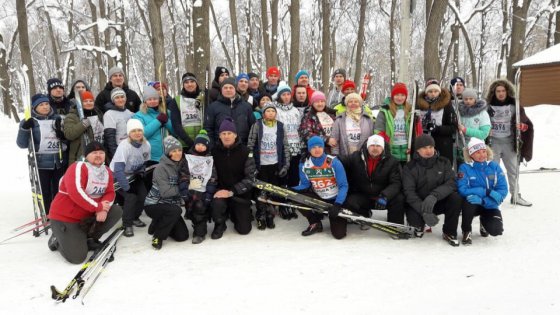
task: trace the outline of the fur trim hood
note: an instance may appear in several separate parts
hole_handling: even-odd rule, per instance
[[[506,79],[499,79],[494,81],[489,85],[486,97],[486,102],[491,105],[496,103],[495,95],[495,91],[498,86],[504,86],[506,89],[507,95],[507,99],[506,99],[510,104],[514,102],[516,94],[514,85],[509,81]]]
[[[486,101],[485,101],[481,99],[477,100],[474,106],[466,106],[462,100],[459,103],[459,111],[462,117],[471,117],[476,115],[483,111],[487,111],[487,105]]]
[[[441,92],[439,97],[432,105],[432,111],[436,111],[440,110],[444,108],[449,104],[450,104],[451,98],[451,94],[448,89],[442,87]],[[430,103],[428,103],[425,99],[426,94],[424,90],[418,96],[417,104],[418,108],[419,109],[425,111],[429,109],[430,107]]]

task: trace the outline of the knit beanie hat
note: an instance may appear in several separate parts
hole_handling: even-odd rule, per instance
[[[94,100],[94,96],[93,96],[92,92],[88,91],[84,91],[80,93],[80,96],[82,101],[85,100]]]
[[[309,101],[310,106],[316,102],[321,100],[326,101],[326,98],[324,94],[320,91],[315,91],[312,95]]]
[[[233,78],[229,77],[227,78],[223,81],[222,82],[220,86],[220,89],[224,87],[224,86],[230,84],[228,85],[232,85],[235,89],[236,85],[236,80]]]
[[[344,91],[349,88],[351,88],[355,90],[356,88],[356,86],[354,82],[350,80],[346,80],[343,84],[341,90]]]
[[[373,135],[369,137],[367,141],[367,147],[371,146],[372,145],[377,145],[383,147],[384,147],[385,143],[384,139],[382,136],[378,135]]]
[[[198,84],[196,77],[193,73],[187,72],[186,73],[182,75],[182,83],[183,85],[186,81],[190,80],[194,81]]]
[[[141,121],[137,119],[133,118],[132,118],[127,121],[127,134],[131,134],[129,133],[133,130],[139,129],[143,131],[144,129],[144,127]]]
[[[143,102],[146,102],[148,99],[153,98],[159,99],[160,95],[159,95],[158,91],[151,86],[144,86],[143,91]]]
[[[469,155],[471,155],[475,153],[475,152],[479,150],[486,149],[486,145],[485,145],[484,141],[481,140],[475,137],[472,137],[469,142],[468,145],[468,149]]]
[[[395,84],[391,92],[391,99],[393,99],[396,94],[404,94],[407,98],[408,96],[408,92],[407,88],[405,84],[398,82],[400,83],[395,83]]]
[[[313,136],[308,140],[307,145],[308,151],[310,152],[312,148],[318,146],[322,148],[324,148],[324,142],[322,138],[318,136]]]
[[[266,102],[268,103],[265,103],[262,109],[262,113],[264,114],[267,109],[271,108],[275,110],[276,112],[277,110],[274,104],[275,103],[270,102]]]
[[[240,73],[236,78],[236,84],[240,82],[239,81],[242,79],[246,79],[245,80],[249,81],[249,76],[245,73]]]
[[[114,102],[114,99],[118,96],[124,96],[126,100],[126,93],[123,89],[116,87],[118,88],[113,88],[110,95],[111,95],[111,101]]]
[[[426,134],[422,134],[414,140],[414,147],[415,151],[421,148],[428,146],[434,146],[435,148],[435,142],[431,135]]]
[[[359,101],[361,106],[363,104],[363,100],[359,94],[355,93],[351,93],[347,95],[346,95],[344,99],[344,104],[347,105],[349,101],[354,99]]]
[[[338,68],[340,69],[336,69],[333,73],[332,76],[333,80],[335,76],[340,74],[341,75],[346,79],[346,70],[341,68]]]
[[[300,70],[296,73],[295,78],[296,83],[298,82],[299,78],[303,75],[307,76],[308,78],[310,77],[310,73],[306,70],[302,70],[304,69]]]
[[[468,98],[472,98],[477,99],[477,94],[476,90],[475,90],[471,88],[467,88],[463,91],[462,96],[463,99]]]
[[[49,99],[47,95],[38,93],[34,95],[31,100],[32,100],[32,108],[34,109],[40,104],[44,102],[45,102],[49,103]]]
[[[259,78],[259,77],[256,73],[252,72],[249,72],[248,75],[249,79],[254,78]]]
[[[229,131],[234,133],[237,134],[236,126],[235,125],[232,119],[233,118],[227,117],[221,122],[219,129],[219,133],[226,132],[224,131]]]
[[[123,69],[117,66],[115,66],[111,68],[108,73],[108,77],[109,79],[115,74],[121,73],[124,77],[124,73]]]
[[[218,82],[218,79],[222,73],[227,73],[229,75],[230,73],[228,69],[222,66],[217,66],[215,70],[215,74],[214,81]]]
[[[60,79],[56,78],[52,78],[47,81],[47,89],[49,94],[53,88],[54,89],[56,87],[61,87],[63,90],[64,88],[63,82]]]
[[[201,129],[196,137],[195,137],[194,141],[194,145],[198,144],[202,144],[206,146],[208,149],[210,142],[210,140],[207,134],[207,131],[203,129]]]
[[[431,90],[437,90],[440,92],[441,92],[441,88],[437,79],[432,79],[434,78],[430,79],[429,79],[426,81],[425,90],[426,93],[430,91]]]
[[[450,82],[452,86],[456,86],[454,85],[459,82],[466,86],[464,79],[460,77],[457,77],[453,78]]]
[[[281,73],[278,67],[274,66],[268,68],[266,72],[266,76],[267,78],[272,75],[276,75],[276,76],[280,77]]]
[[[276,99],[280,99],[280,96],[285,93],[290,93],[292,92],[290,86],[284,83],[282,83],[278,86],[276,94]]]
[[[163,141],[164,151],[165,155],[169,156],[172,151],[176,149],[182,149],[182,145],[181,144],[177,139],[170,135],[166,136]]]
[[[100,151],[100,150],[105,152],[105,150],[104,145],[97,141],[93,141],[89,143],[88,144],[85,148],[84,152],[84,156],[88,157],[87,156],[88,154],[95,151]]]

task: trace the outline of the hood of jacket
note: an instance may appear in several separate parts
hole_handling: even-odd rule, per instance
[[[506,101],[509,104],[515,104],[515,89],[512,83],[505,79],[499,79],[494,81],[490,84],[487,92],[486,99],[487,104],[494,105],[498,103],[495,93],[497,86],[505,86],[507,94]]]
[[[435,111],[441,110],[449,104],[451,100],[451,94],[448,89],[444,88],[442,88],[439,96],[437,100],[432,104],[428,103],[425,99],[426,94],[423,90],[418,96],[418,102],[417,100],[418,109],[425,111],[429,109],[431,104],[431,108],[434,112]]]
[[[465,105],[463,100],[459,101],[459,111],[461,115],[462,116],[467,117],[471,117],[476,115],[483,111],[487,111],[487,104],[485,100],[480,99],[476,101],[475,105],[471,106],[469,106]]]

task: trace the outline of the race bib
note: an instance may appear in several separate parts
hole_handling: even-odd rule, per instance
[[[260,157],[261,165],[272,165],[278,163],[277,142],[277,132],[276,134],[277,127],[269,127],[263,124],[263,136],[261,140],[260,147]]]
[[[104,127],[97,115],[87,117],[88,121],[89,120],[91,128],[92,128],[94,137],[94,141],[99,141],[97,142],[103,143],[103,135]]]
[[[318,111],[317,116],[322,127],[325,133],[325,137],[330,137],[332,133],[332,129],[334,122],[334,121],[327,113],[323,112],[319,112]]]
[[[109,179],[109,174],[105,166],[97,167],[93,166],[89,163],[85,163],[88,169],[88,181],[85,190],[86,194],[92,198],[98,198],[102,197],[105,193],[108,185]],[[76,166],[81,168],[81,165]]]
[[[492,137],[499,138],[506,138],[511,136],[511,127],[512,111],[510,106],[491,106],[494,111],[494,115],[491,119],[492,129]]]
[[[62,149],[60,140],[56,136],[55,131],[53,127],[54,120],[35,120],[38,122],[40,129],[40,143],[38,153],[43,154],[53,154],[57,153]]]
[[[198,100],[190,98],[181,97],[180,106],[181,118],[181,122],[183,127],[196,126],[200,126],[201,122],[201,115],[200,110],[196,107]]]
[[[404,110],[400,109],[396,111],[396,116],[394,119],[394,123],[393,144],[396,145],[407,145],[406,128],[405,117]]]
[[[185,157],[187,159],[190,175],[190,184],[189,189],[192,189],[196,191],[202,192],[206,192],[206,186],[212,174],[213,160],[212,156],[197,156],[189,154],[186,154]]]

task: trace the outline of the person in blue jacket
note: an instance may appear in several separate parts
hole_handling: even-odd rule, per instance
[[[49,214],[50,205],[59,188],[59,181],[64,173],[64,168],[63,151],[67,149],[61,140],[65,138],[61,128],[57,128],[60,124],[61,116],[55,112],[54,108],[49,105],[49,96],[42,94],[37,94],[32,97],[32,102],[31,117],[20,122],[16,142],[19,148],[27,148],[31,145],[30,140],[33,141],[41,190],[46,214]]]
[[[462,244],[467,245],[472,244],[472,221],[475,216],[480,216],[480,232],[481,236],[486,237],[489,235],[496,236],[503,234],[503,226],[502,217],[499,207],[508,193],[508,185],[503,171],[497,163],[493,161],[493,155],[491,149],[480,139],[472,137],[464,151],[465,163],[461,165],[459,169],[457,182],[460,195],[464,198],[462,209],[462,229],[463,233]]]
[[[345,171],[343,165],[337,157],[325,154],[324,149],[325,145],[323,139],[318,136],[313,136],[307,141],[307,146],[310,156],[300,162],[299,167],[299,172],[300,182],[298,186],[292,187],[293,190],[301,192],[311,197],[320,199],[333,205],[328,209],[331,232],[336,239],[341,239],[345,237],[346,233],[346,219],[338,217],[346,198],[348,191],[348,184]],[[308,228],[302,232],[302,236],[308,236],[323,231],[321,220],[324,215],[311,211],[303,210],[302,213],[307,219],[309,223]]]

